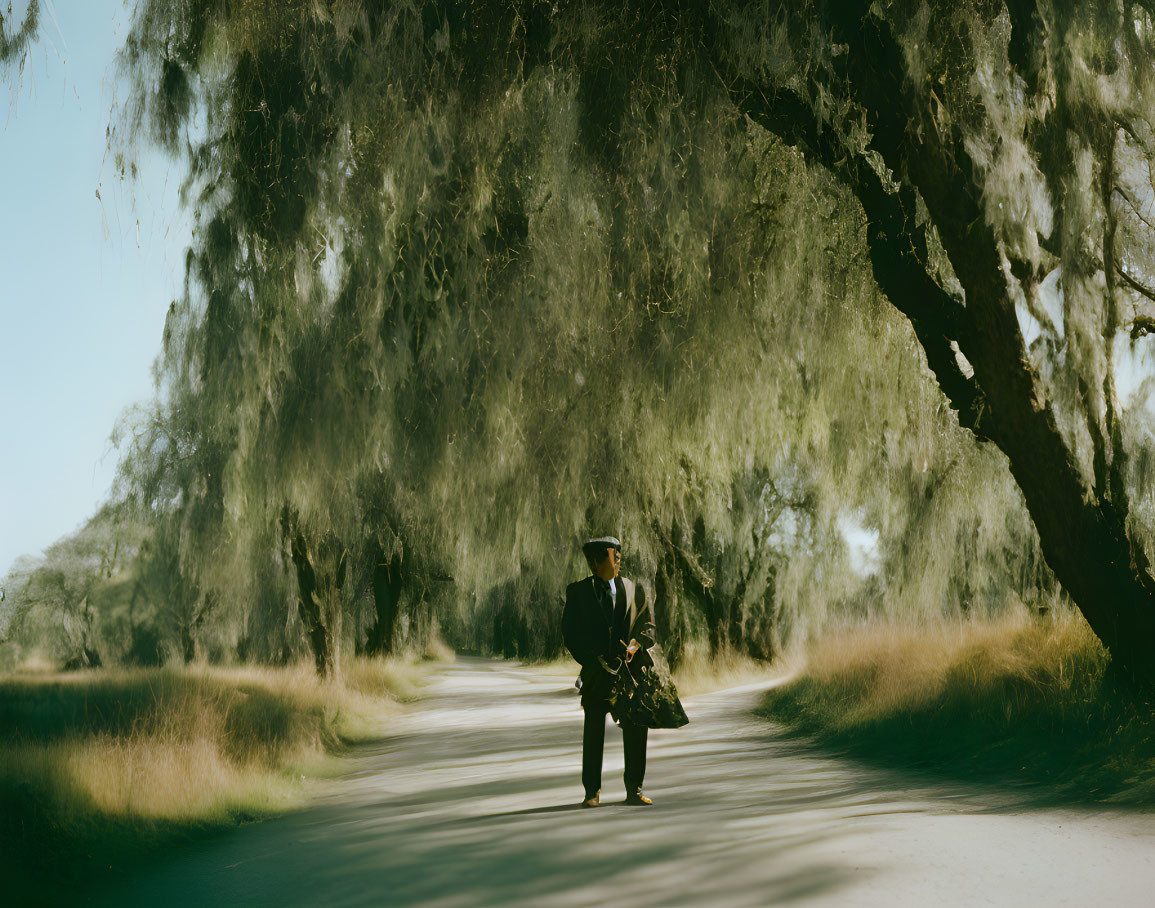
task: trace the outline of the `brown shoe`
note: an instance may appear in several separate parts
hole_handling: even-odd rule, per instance
[[[581,807],[586,808],[594,808],[600,806],[600,791],[584,799],[581,803]]]
[[[625,803],[632,806],[648,806],[653,804],[653,800],[645,796],[640,788],[627,795]]]

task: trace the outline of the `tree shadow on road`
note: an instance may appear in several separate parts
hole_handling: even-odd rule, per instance
[[[820,896],[835,899],[839,891],[880,871],[855,865],[846,836],[870,832],[876,815],[894,807],[895,789],[879,789],[879,774],[852,769],[782,746],[772,726],[751,714],[757,694],[729,697],[724,692],[687,700],[690,727],[651,734],[647,789],[657,803],[646,808],[580,810],[581,709],[560,707],[552,687],[503,677],[490,689],[481,666],[447,668],[441,690],[397,733],[360,750],[359,769],[337,784],[330,799],[295,814],[237,832],[173,858],[97,899],[94,903],[124,905],[164,902],[167,907],[211,903],[485,906],[563,904],[764,905]],[[615,786],[622,770],[621,737],[609,731],[604,772],[607,787]]]

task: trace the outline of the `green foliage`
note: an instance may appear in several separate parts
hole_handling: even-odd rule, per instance
[[[42,560],[22,559],[4,580],[5,595],[0,612],[0,637],[26,649],[75,668],[96,667],[106,659],[120,660],[142,626],[152,622],[143,605],[137,609],[135,560],[147,529],[107,504],[80,531],[48,548]]]
[[[1023,334],[1025,356],[1041,377],[1038,393],[1052,403],[1062,436],[1089,490],[1125,513],[1135,504],[1126,529],[1136,549],[1155,556],[1149,500],[1153,487],[1130,461],[1147,457],[1155,431],[1145,356],[1155,284],[1150,209],[1155,111],[1151,82],[1155,55],[1155,23],[1149,3],[1004,3],[902,0],[891,3],[827,13],[809,4],[745,3],[730,9],[727,50],[738,71],[763,80],[767,91],[793,91],[808,99],[820,123],[850,155],[861,155],[897,184],[909,176],[897,162],[914,156],[912,152],[895,155],[889,172],[873,148],[902,138],[871,135],[846,69],[846,45],[831,41],[828,24],[840,21],[849,33],[878,24],[900,44],[905,72],[896,74],[918,103],[895,108],[911,132],[959,137],[967,156],[964,167],[1000,247],[998,252]],[[926,223],[931,271],[952,294],[963,296],[947,261],[936,253],[938,229]],[[860,12],[866,13],[862,23],[847,24]]]
[[[171,306],[158,367],[160,400],[127,429],[121,495],[155,530],[150,566],[171,573],[169,601],[217,647],[269,660],[299,653],[306,635],[364,647],[419,637],[437,624],[461,647],[537,656],[556,652],[560,590],[584,570],[576,544],[589,532],[615,531],[626,540],[625,570],[658,595],[659,626],[674,655],[696,635],[767,658],[791,635],[804,636],[834,613],[926,614],[1050,604],[1055,593],[1032,527],[1002,460],[959,429],[906,322],[880,298],[869,267],[862,209],[830,175],[738,114],[715,63],[733,57],[784,83],[838,73],[838,52],[800,18],[774,17],[772,7],[655,6],[644,16],[616,5],[497,2],[267,3],[141,2],[123,59],[138,86],[127,126],[185,157],[196,228],[184,295]],[[960,18],[983,51],[950,57],[954,33],[934,34],[923,60],[977,123],[1015,95],[996,86],[978,103],[975,73],[997,73],[1007,28],[978,12]],[[1046,190],[1028,172],[1029,204],[1006,223],[1022,246],[1046,226]],[[316,636],[323,610],[299,599],[304,575],[351,618]],[[878,561],[856,569],[847,542],[847,525],[878,533]],[[850,106],[828,93],[828,122],[861,145]],[[948,20],[913,9],[911,30]]]
[[[0,11],[0,74],[14,66],[18,74],[23,72],[28,50],[37,37],[40,13],[38,0],[29,0],[23,18],[16,29],[12,30],[12,5],[8,4],[7,13]]]

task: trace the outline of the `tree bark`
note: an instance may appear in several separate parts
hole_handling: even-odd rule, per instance
[[[1109,489],[1089,487],[1059,430],[1053,408],[1027,356],[1003,264],[1004,258],[997,235],[987,222],[979,200],[974,167],[962,140],[948,132],[945,138],[929,125],[903,74],[903,55],[884,21],[868,14],[865,5],[856,4],[856,11],[841,6],[842,17],[832,21],[836,38],[847,43],[847,80],[874,133],[874,145],[896,176],[907,179],[924,201],[967,298],[958,324],[958,338],[987,403],[982,430],[1005,454],[1036,527],[1047,562],[1111,654],[1116,665],[1135,680],[1155,682],[1155,663],[1150,652],[1155,640],[1155,585],[1144,556],[1131,542],[1126,532],[1126,514],[1112,502]]]
[[[836,41],[847,44],[845,82],[873,131],[872,143],[899,182],[899,192],[889,190],[865,160],[857,159],[821,128],[808,102],[789,94],[773,94],[739,76],[728,79],[732,99],[752,120],[823,163],[856,195],[868,219],[867,239],[874,278],[892,305],[909,318],[940,388],[959,413],[959,424],[994,443],[1005,455],[1034,522],[1047,563],[1125,675],[1147,684],[1155,682],[1155,582],[1143,552],[1128,538],[1126,505],[1107,488],[1092,488],[1084,479],[1073,454],[1061,436],[1052,405],[1027,357],[1004,267],[1003,250],[981,207],[974,168],[963,142],[949,133],[944,138],[929,121],[904,77],[904,57],[885,23],[868,12],[868,3],[841,4],[828,21]],[[911,210],[915,191],[924,202],[965,294],[965,305],[949,296],[928,274]],[[1023,30],[1036,20],[1016,8],[1018,53],[1030,42]],[[973,377],[963,375],[950,344],[953,339],[974,369]]]
[[[663,553],[659,556],[655,581],[654,600],[652,609],[659,640],[672,667],[676,667],[683,660],[684,638],[678,593],[678,570],[673,548],[668,536],[655,520],[653,527]]]
[[[346,564],[345,553],[336,554],[334,543],[322,547],[327,551],[320,553],[320,560],[337,563],[327,570],[318,571],[306,539],[301,532],[295,532],[291,540],[291,556],[295,566],[298,580],[298,613],[304,626],[314,658],[316,670],[321,677],[334,680],[339,673],[341,624],[342,613],[340,595]],[[325,560],[324,555],[332,556]]]
[[[395,628],[403,582],[401,553],[395,549],[391,558],[384,551],[379,549],[375,560],[372,583],[376,620],[369,633],[365,651],[371,655],[387,655],[392,652]]]

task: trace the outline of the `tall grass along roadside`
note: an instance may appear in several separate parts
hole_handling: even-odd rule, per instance
[[[772,664],[762,660],[753,659],[746,655],[732,652],[724,655],[711,655],[708,645],[701,641],[692,641],[685,646],[681,661],[672,673],[678,692],[683,698],[733,687],[760,682],[765,682],[781,676],[784,670],[777,662]]]
[[[344,664],[339,683],[323,683],[310,665],[269,668],[122,669],[96,672],[0,675],[0,870],[9,881],[21,879],[44,896],[54,879],[66,886],[96,869],[116,868],[148,847],[180,835],[262,817],[290,807],[301,797],[303,773],[321,772],[343,745],[380,734],[397,702],[415,696],[422,668],[412,660],[356,660]]]
[[[833,633],[812,643],[799,675],[768,693],[760,711],[826,743],[882,763],[910,765],[955,776],[1038,783],[1059,798],[1155,803],[1155,716],[1150,698],[1117,686],[1109,670],[1109,657],[1080,616],[1060,613],[1045,619],[1021,617],[917,626],[866,626]]]

